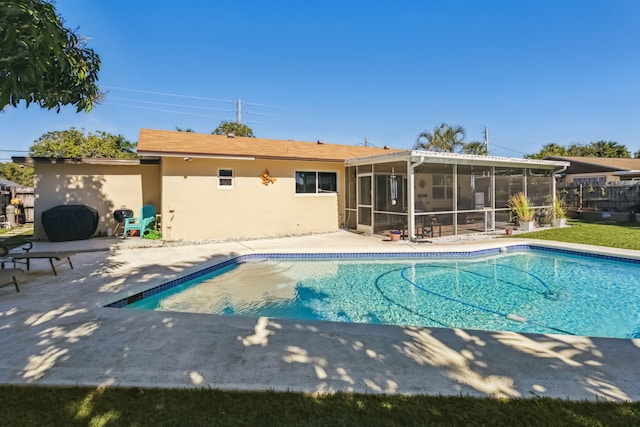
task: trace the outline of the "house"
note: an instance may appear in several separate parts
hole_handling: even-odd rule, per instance
[[[640,159],[621,158],[585,157],[572,157],[550,156],[546,160],[569,162],[569,167],[558,176],[558,187],[564,194],[565,204],[579,212],[591,210],[615,212],[625,212],[619,219],[626,219],[626,212],[636,211],[640,205]]]
[[[522,191],[527,193],[537,208],[546,207],[555,190],[554,174],[569,165],[565,162],[440,153],[360,146],[254,138],[142,129],[138,141],[138,153],[141,157],[135,160],[13,158],[17,162],[35,166],[36,208],[35,238],[47,237],[38,219],[43,211],[60,204],[86,204],[100,212],[99,233],[118,227],[112,215],[115,209],[128,208],[137,213],[143,204],[153,204],[157,209],[163,238],[167,240],[216,240],[304,234],[333,231],[342,227],[368,233],[384,233],[396,228],[412,238],[487,231],[509,225],[510,217],[507,201],[510,195]]]
[[[586,157],[577,157],[549,156],[545,160],[569,162],[569,166],[563,173],[558,182],[565,184],[603,186],[608,183],[623,181],[640,181],[640,159],[622,158]]]

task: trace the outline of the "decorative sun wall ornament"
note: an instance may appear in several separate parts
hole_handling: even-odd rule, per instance
[[[269,176],[269,172],[266,168],[262,175],[260,175],[260,179],[262,180],[262,184],[266,186],[267,186],[276,182],[277,178]]]

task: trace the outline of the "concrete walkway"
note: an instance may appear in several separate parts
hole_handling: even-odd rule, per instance
[[[547,396],[580,399],[640,400],[640,340],[630,340],[413,327],[405,327],[224,316],[102,308],[105,303],[239,254],[255,252],[371,252],[461,251],[516,244],[518,240],[493,239],[460,245],[441,245],[402,242],[394,243],[341,231],[322,235],[196,245],[172,246],[137,238],[122,239],[104,238],[65,243],[37,242],[33,250],[75,250],[74,269],[62,264],[54,277],[47,260],[34,260],[31,271],[23,276],[20,294],[11,287],[0,288],[0,384],[104,385],[168,387],[203,387],[250,390],[288,390],[312,392],[354,391],[374,393],[441,394],[511,397]],[[602,254],[611,250],[596,247],[583,247]],[[638,251],[613,251],[638,258]],[[535,242],[552,246],[551,242]]]

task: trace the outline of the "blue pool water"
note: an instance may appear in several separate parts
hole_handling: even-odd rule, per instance
[[[264,256],[240,259],[211,272],[173,284],[170,288],[128,298],[112,305],[130,308],[230,315],[403,325],[541,333],[552,333],[624,338],[640,338],[640,263],[544,250],[528,249],[477,257],[434,258],[328,259],[293,259],[280,255],[273,258]]]

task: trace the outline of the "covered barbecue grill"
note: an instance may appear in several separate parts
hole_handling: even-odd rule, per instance
[[[42,225],[50,241],[55,242],[89,239],[96,231],[99,221],[99,216],[98,211],[88,206],[82,205],[60,205],[43,212],[41,218]]]

